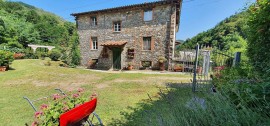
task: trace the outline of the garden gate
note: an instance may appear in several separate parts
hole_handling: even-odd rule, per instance
[[[223,51],[221,51],[217,49],[206,48],[200,49],[200,47],[197,43],[196,49],[196,53],[194,66],[193,71],[192,90],[193,92],[200,91],[213,91],[214,86],[212,82],[213,77],[219,77],[221,73],[220,73],[223,69],[232,67],[237,65],[240,61],[241,54],[242,53],[238,52],[234,54]]]

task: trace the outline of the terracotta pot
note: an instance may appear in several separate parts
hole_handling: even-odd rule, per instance
[[[174,71],[177,72],[179,71],[180,72],[184,71],[182,70],[184,69],[180,66],[176,66],[175,64],[174,69]]]
[[[0,71],[4,71],[2,72],[6,71],[6,66],[0,66]]]
[[[132,70],[133,68],[133,66],[128,66],[127,68],[128,70]]]
[[[198,67],[196,71],[197,73],[201,74],[202,72],[202,67]]]
[[[165,64],[163,63],[159,63],[160,70],[163,71],[165,70]]]

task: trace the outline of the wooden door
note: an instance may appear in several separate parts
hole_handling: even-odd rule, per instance
[[[122,52],[121,48],[114,48],[112,49],[113,51],[113,69],[116,70],[120,70],[121,68],[121,50]]]

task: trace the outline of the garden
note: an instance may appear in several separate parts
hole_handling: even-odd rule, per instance
[[[1,80],[0,86],[1,88],[0,97],[1,101],[0,108],[1,112],[0,125],[8,124],[11,126],[23,125],[26,123],[31,124],[34,120],[34,111],[23,97],[26,96],[32,99],[36,99],[58,93],[53,89],[59,88],[66,92],[71,91],[77,91],[78,88],[83,88],[85,96],[87,99],[94,93],[96,93],[98,99],[96,111],[104,123],[106,125],[112,122],[113,119],[120,119],[121,115],[120,112],[124,110],[131,112],[128,108],[138,106],[138,103],[144,99],[148,99],[148,94],[152,96],[157,96],[158,91],[158,87],[164,87],[165,83],[184,81],[182,82],[188,81],[190,75],[180,75],[176,74],[168,75],[163,75],[132,73],[133,74],[121,73],[110,73],[96,72],[85,69],[64,67],[60,67],[61,61],[51,61],[48,57],[44,60],[40,59],[26,59],[14,60],[10,66],[11,70],[4,72],[0,72]],[[47,100],[39,102],[38,105],[49,104]],[[50,61],[50,66],[43,65]]]
[[[79,68],[75,68],[79,63],[78,39],[73,34],[72,29],[64,30],[67,36],[69,30],[71,36],[66,40],[70,42],[63,46],[66,43],[59,43],[57,49],[49,51],[42,49],[37,49],[36,52],[26,47],[27,43],[21,44],[18,42],[13,42],[12,38],[17,38],[6,34],[0,40],[6,40],[0,46],[0,70],[6,72],[0,72],[0,110],[1,114],[0,119],[0,125],[18,126],[19,125],[58,125],[60,115],[74,108],[78,107],[92,99],[97,98],[97,104],[95,111],[100,117],[105,125],[117,125],[128,126],[143,125],[147,126],[152,125],[237,125],[254,125],[265,126],[270,125],[270,97],[269,46],[269,18],[264,18],[269,16],[270,4],[268,0],[261,0],[249,8],[247,18],[240,17],[247,20],[242,20],[236,24],[246,25],[245,33],[236,33],[225,29],[222,25],[229,23],[237,17],[227,19],[215,28],[222,30],[223,38],[218,35],[207,38],[208,42],[213,38],[212,45],[217,46],[218,40],[222,40],[224,45],[219,46],[222,51],[237,51],[242,50],[245,57],[237,66],[231,67],[231,63],[227,64],[227,61],[232,61],[232,59],[227,60],[224,67],[216,64],[216,68],[218,74],[211,75],[211,84],[215,90],[208,88],[203,91],[191,92],[191,84],[190,80],[192,76],[183,74],[154,74],[132,73],[120,72],[116,73],[98,72],[86,69]],[[37,101],[37,112],[35,112],[24,98],[24,96],[33,99],[44,98],[44,100]],[[191,46],[201,38],[209,33],[205,32],[193,39],[186,41],[186,47]],[[175,65],[175,71],[185,71],[183,64],[180,63]],[[167,59],[160,57],[159,62],[160,69],[164,70],[164,63]],[[55,91],[56,87],[61,89],[68,94],[60,97],[60,93]],[[148,69],[151,62],[144,62],[144,69]],[[0,19],[0,31],[5,31],[3,27]],[[17,28],[11,28],[6,31],[11,31]],[[212,60],[216,63],[221,61]],[[65,27],[70,28],[66,23]],[[132,62],[128,64],[132,67]],[[10,23],[6,21],[3,23]],[[52,22],[49,24],[56,24]],[[207,31],[213,32],[214,30]]]

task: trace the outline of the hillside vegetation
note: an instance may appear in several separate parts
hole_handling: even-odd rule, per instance
[[[74,65],[78,65],[80,60],[79,52],[78,47],[78,36],[76,32],[75,25],[74,23],[68,22],[62,19],[54,14],[47,12],[27,4],[20,2],[13,2],[0,0],[0,49],[6,48],[10,48],[13,52],[21,52],[25,54],[25,58],[37,58],[41,56],[47,56],[48,54],[33,54],[33,51],[26,49],[27,45],[30,44],[48,45],[55,46],[62,53],[61,58],[63,60],[68,64]],[[42,51],[42,49],[37,50]],[[44,53],[44,48],[42,52]]]
[[[36,8],[27,4],[19,2],[5,2],[0,0],[0,7],[1,5],[0,12],[0,44],[7,43],[15,43],[20,46],[26,47],[30,43],[34,44],[38,44],[63,46],[67,46],[68,43],[72,36],[75,32],[75,24],[65,21],[59,17],[55,15]]]
[[[243,52],[247,46],[246,41],[247,36],[245,32],[244,32],[247,27],[247,12],[242,12],[237,14],[236,14],[222,21],[213,28],[199,34],[189,39],[187,39],[180,49],[187,48],[194,48],[196,44],[197,43],[198,43],[203,46],[209,47],[213,47],[218,48],[218,49],[227,51],[232,52],[240,51]]]
[[[187,39],[180,49],[190,48],[194,48],[197,42],[204,47],[212,47],[220,50],[226,53],[242,52],[240,64],[234,67],[230,67],[230,65],[225,65],[225,69],[218,74],[213,76],[213,83],[217,89],[222,95],[227,97],[235,106],[239,110],[246,108],[261,115],[261,118],[266,118],[265,122],[269,125],[270,109],[270,77],[270,60],[269,56],[270,52],[270,14],[269,16],[270,8],[270,0],[260,0],[248,7],[247,10],[232,16],[222,21],[213,28],[201,33],[190,39]],[[253,125],[251,124],[241,124],[244,125]],[[212,56],[212,60],[216,57]]]

